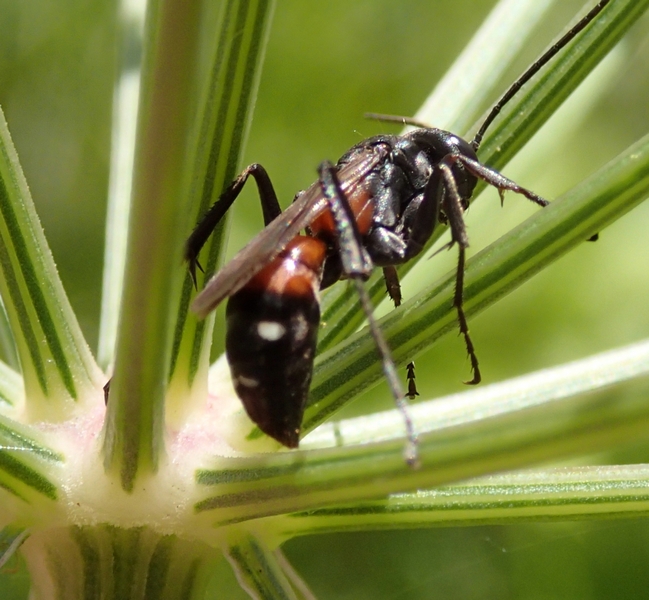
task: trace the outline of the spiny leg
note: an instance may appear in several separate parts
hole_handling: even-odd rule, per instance
[[[466,256],[466,249],[469,245],[463,218],[463,206],[451,168],[454,163],[459,162],[474,176],[497,188],[502,204],[504,191],[511,191],[522,195],[538,205],[544,207],[550,203],[536,194],[479,162],[459,154],[453,154],[445,157],[438,165],[445,182],[445,191],[443,204],[444,212],[448,219],[452,235],[450,245],[457,243],[459,251],[453,304],[456,310],[460,332],[463,336],[474,376],[467,384],[472,385],[478,384],[481,380],[481,375],[478,361],[474,346],[469,333],[468,324],[463,306],[464,302],[464,275]]]
[[[504,191],[511,191],[522,195],[538,205],[544,207],[549,205],[548,201],[504,176],[498,172],[476,161],[461,155],[449,155],[450,162],[460,162],[470,173],[496,188],[499,192],[502,201]]]
[[[414,400],[416,396],[420,396],[416,386],[416,380],[415,365],[414,361],[410,361],[406,366],[408,387],[407,396],[410,401]]]
[[[441,171],[445,184],[445,190],[443,204],[443,208],[448,220],[451,231],[451,244],[458,243],[458,259],[453,304],[456,310],[460,333],[464,337],[466,349],[470,361],[473,378],[465,383],[469,385],[477,385],[482,379],[479,367],[479,363],[469,331],[468,324],[463,306],[465,259],[465,252],[469,244],[463,217],[463,206],[451,168],[452,163],[456,161],[456,157],[450,155],[439,163],[437,168]]]
[[[387,292],[394,304],[395,308],[401,305],[402,299],[400,283],[398,273],[394,266],[388,266],[382,268],[384,280],[386,285]],[[414,400],[419,394],[416,385],[416,378],[414,361],[410,361],[406,366],[407,376],[408,390],[406,394],[409,400]]]
[[[473,374],[473,378],[469,381],[463,382],[468,385],[476,385],[480,383],[481,377],[478,360],[472,340],[469,333],[468,323],[464,312],[463,305],[464,276],[465,266],[465,248],[458,244],[458,259],[453,304],[456,310],[460,332],[464,337],[467,353],[469,357]]]
[[[329,204],[334,220],[339,238],[338,245],[344,272],[353,282],[358,293],[361,306],[367,317],[369,329],[382,362],[383,371],[394,398],[395,403],[404,421],[408,443],[404,452],[405,460],[412,466],[417,466],[418,462],[417,438],[402,387],[387,343],[373,315],[373,306],[364,284],[372,269],[371,261],[362,245],[360,236],[352,210],[341,188],[332,163],[325,161],[318,168],[322,191]]]
[[[257,163],[253,163],[244,169],[240,174],[224,191],[219,198],[203,216],[198,223],[185,243],[185,258],[189,265],[189,272],[196,287],[196,269],[203,270],[198,260],[198,255],[205,243],[241,192],[249,176],[253,177],[257,186],[265,224],[266,226],[282,212],[270,178],[263,166]]]

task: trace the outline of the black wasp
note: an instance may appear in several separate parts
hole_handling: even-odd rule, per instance
[[[376,266],[383,267],[389,289],[398,287],[394,268],[419,254],[439,223],[448,224],[452,236],[449,245],[457,245],[459,253],[454,304],[473,370],[472,385],[480,382],[480,372],[463,309],[463,277],[468,240],[463,217],[479,178],[499,190],[519,193],[542,207],[547,201],[479,162],[476,152],[486,130],[503,107],[525,83],[596,16],[610,1],[601,1],[537,61],[513,85],[495,105],[470,143],[452,133],[398,118],[419,128],[402,135],[379,135],[360,142],[343,155],[335,166],[326,161],[319,166],[319,180],[297,195],[289,208],[282,212],[269,177],[262,166],[254,163],[245,169],[204,216],[186,242],[185,253],[194,282],[200,249],[242,190],[251,175],[257,184],[266,228],[212,278],[195,300],[192,309],[202,318],[228,297],[226,351],[235,389],[248,414],[261,430],[289,448],[298,447],[302,419],[310,385],[320,316],[319,291],[344,278],[354,281],[394,397],[405,418],[410,444],[409,455],[414,461],[416,438],[404,404],[404,396],[386,343],[372,315],[372,305],[362,283]]]

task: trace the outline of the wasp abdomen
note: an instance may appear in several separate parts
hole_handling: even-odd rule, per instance
[[[298,235],[285,250],[251,279],[246,286],[230,297],[227,308],[226,352],[236,392],[249,416],[263,432],[290,448],[298,447],[301,422],[310,384],[320,316],[318,293],[326,247],[321,240]]]

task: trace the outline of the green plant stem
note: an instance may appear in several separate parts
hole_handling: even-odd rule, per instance
[[[498,471],[518,468],[557,458],[590,453],[644,436],[649,419],[649,405],[646,401],[649,384],[649,341],[580,361],[416,406],[410,410],[420,438],[420,469],[409,468],[404,461],[403,425],[396,411],[331,425],[332,430],[304,445],[314,450],[218,461],[220,465],[196,472],[197,484],[205,490],[205,498],[194,506],[214,526],[301,510],[310,511],[329,504],[340,505],[359,500],[380,499],[393,493],[430,487]]]
[[[266,598],[275,600],[300,600],[283,571],[282,562],[277,560],[274,554],[263,542],[251,535],[242,535],[230,541],[225,553],[226,557],[230,563],[242,588],[248,592],[252,598]]]
[[[184,222],[184,200],[182,193],[187,184],[186,153],[198,85],[196,78],[199,53],[200,10],[198,4],[172,0],[160,0],[149,3],[148,7],[135,160],[132,209],[129,231],[124,293],[116,351],[115,374],[112,379],[104,448],[106,468],[119,473],[123,489],[132,489],[137,474],[156,471],[163,447],[164,399],[172,338],[169,323],[170,310],[184,274],[180,262],[183,230],[177,224]]]
[[[65,598],[69,600],[86,600],[90,598],[118,598],[122,600],[132,600],[148,598],[159,600],[199,600],[203,598],[216,555],[215,551],[198,543],[181,540],[174,536],[161,536],[144,527],[129,529],[101,525],[96,527],[79,527],[55,528],[35,533],[23,544],[23,552],[33,575],[33,589],[40,598]]]

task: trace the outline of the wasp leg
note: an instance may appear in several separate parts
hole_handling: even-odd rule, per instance
[[[400,283],[398,273],[394,266],[387,266],[382,269],[384,279],[386,286],[387,292],[396,307],[401,306],[402,298]],[[414,400],[419,394],[416,386],[415,363],[412,361],[406,365],[408,389],[406,395],[410,400]]]
[[[257,185],[265,226],[281,214],[281,209],[271,180],[263,166],[257,163],[253,163],[246,168],[225,190],[217,200],[201,219],[187,240],[185,246],[185,259],[189,265],[189,272],[196,287],[196,268],[203,270],[198,261],[198,255],[205,243],[241,192],[249,176],[253,177]]]
[[[360,302],[368,320],[369,329],[381,359],[384,373],[389,385],[397,407],[404,421],[408,443],[405,453],[407,462],[414,467],[418,463],[417,438],[393,359],[386,341],[374,318],[372,304],[363,283],[368,277],[372,267],[371,260],[362,246],[359,232],[350,206],[340,186],[333,164],[325,160],[318,168],[323,193],[329,204],[339,237],[338,245],[344,272],[354,283],[359,296]]]
[[[448,220],[451,231],[451,244],[458,243],[458,260],[453,305],[456,310],[460,332],[464,338],[467,352],[470,361],[473,378],[466,384],[475,385],[481,382],[481,376],[478,359],[469,332],[468,324],[463,306],[465,258],[466,249],[469,245],[466,229],[463,218],[463,206],[451,168],[452,164],[459,159],[452,154],[443,159],[435,169],[442,178],[438,182],[444,186],[443,203],[443,208]],[[437,179],[437,175],[430,179]]]

